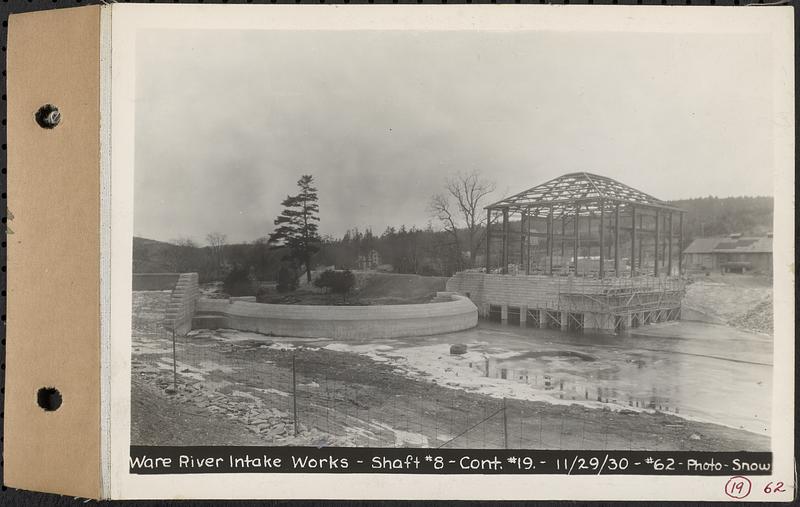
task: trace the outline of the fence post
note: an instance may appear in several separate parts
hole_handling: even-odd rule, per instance
[[[296,355],[295,351],[292,351],[292,382],[293,404],[294,431],[294,435],[297,436],[298,432],[297,400],[296,379],[296,360],[295,362]]]
[[[176,335],[175,330],[173,324],[172,333],[172,337],[173,359],[173,392],[177,394],[177,372],[176,361],[177,363],[176,354]]]
[[[503,401],[503,419],[504,441],[504,448],[507,449],[509,448],[508,441],[508,435],[507,412],[507,408],[506,399],[504,396]]]

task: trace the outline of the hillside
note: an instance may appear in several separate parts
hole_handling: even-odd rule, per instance
[[[174,244],[140,237],[133,237],[133,273],[175,272],[198,272],[202,281],[221,280],[228,269],[237,266],[253,267],[259,280],[273,280],[286,252],[281,248],[273,249],[261,241],[247,244],[229,244],[224,246],[224,251],[221,259],[214,257],[210,247],[198,245],[188,240],[181,240]]]
[[[710,196],[692,199],[669,201],[669,203],[686,211],[684,226],[685,233],[689,241],[695,238],[725,235],[733,233],[741,233],[747,236],[760,236],[772,231],[773,223],[773,197],[735,197],[721,198]]]
[[[140,273],[176,272],[176,265],[175,261],[177,247],[169,243],[133,236],[133,273]]]

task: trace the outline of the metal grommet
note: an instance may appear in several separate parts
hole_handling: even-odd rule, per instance
[[[61,122],[61,114],[58,108],[51,104],[47,104],[39,108],[35,115],[36,122],[41,127],[47,129],[53,129]]]

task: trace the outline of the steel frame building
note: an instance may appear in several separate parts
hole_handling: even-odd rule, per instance
[[[575,275],[622,276],[673,274],[673,259],[677,259],[678,275],[681,271],[680,254],[683,250],[683,219],[684,211],[654,197],[610,178],[585,172],[566,174],[487,206],[486,273],[492,272],[492,239],[499,235],[502,240],[500,272],[508,275],[510,247],[515,234],[519,235],[519,258],[526,274],[532,274],[531,238],[545,238],[545,259],[543,272],[552,275],[554,270],[554,253],[560,246],[560,260],[564,261],[568,245],[572,251],[571,260],[566,267]],[[599,268],[596,272],[581,265],[579,254],[582,241],[587,242],[590,252],[595,245],[599,253]],[[622,268],[620,242],[629,242],[629,267],[627,271]],[[510,232],[510,220],[514,214],[519,216],[519,231]],[[545,232],[536,232],[531,225],[536,221],[545,222]],[[502,232],[492,231],[492,226],[497,220],[499,214],[502,218]],[[643,262],[652,251],[652,266]],[[581,233],[581,224],[586,221],[586,232]],[[610,270],[608,262],[614,262]],[[677,248],[672,248],[677,239]]]

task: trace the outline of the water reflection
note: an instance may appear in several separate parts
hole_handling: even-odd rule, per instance
[[[545,352],[536,355],[524,354],[507,359],[487,358],[484,363],[478,365],[484,376],[509,380],[530,385],[552,393],[560,399],[594,401],[605,403],[624,404],[633,407],[647,408],[667,412],[679,413],[680,409],[672,403],[668,393],[660,394],[658,387],[653,386],[646,396],[633,396],[619,390],[613,383],[619,380],[617,373],[602,369],[594,380],[579,378],[553,367],[548,360],[552,357],[574,357],[574,363],[581,361],[578,354],[570,351],[555,351],[552,354]],[[644,367],[644,361],[634,361],[636,369]],[[530,365],[519,364],[528,360],[536,360]]]
[[[772,344],[770,339],[723,327],[680,323],[669,326],[654,326],[644,334],[618,336],[577,334],[482,323],[477,331],[464,332],[481,341],[470,348],[484,353],[485,360],[470,365],[481,375],[530,385],[556,399],[607,403],[691,416],[765,434],[769,431],[772,368],[770,364]]]

